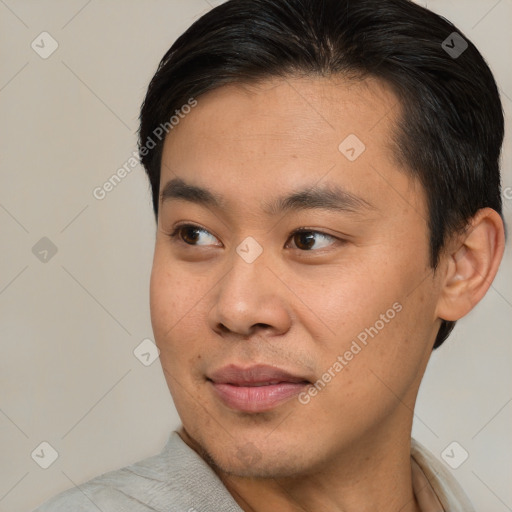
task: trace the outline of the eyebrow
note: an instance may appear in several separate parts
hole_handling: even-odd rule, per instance
[[[322,209],[355,213],[365,210],[372,210],[376,208],[364,199],[345,190],[336,185],[329,184],[321,186],[316,185],[312,187],[297,191],[291,194],[272,201],[264,201],[262,205],[265,212],[270,215],[277,215],[289,211],[297,211],[311,209]],[[221,196],[205,188],[187,183],[182,178],[173,178],[164,186],[160,195],[161,204],[173,199],[180,199],[201,205],[218,209],[225,209],[226,203]]]
[[[224,202],[220,196],[202,187],[186,183],[182,178],[173,178],[164,186],[160,194],[160,200],[162,204],[167,201],[174,199],[179,199],[206,206],[214,207],[220,209],[224,206]]]
[[[376,208],[365,200],[343,189],[336,185],[329,184],[321,186],[317,185],[301,190],[295,192],[288,196],[279,198],[273,201],[268,202],[264,202],[264,210],[271,215],[275,215],[290,211],[297,211],[311,209],[320,209],[355,213],[365,210],[372,210]]]

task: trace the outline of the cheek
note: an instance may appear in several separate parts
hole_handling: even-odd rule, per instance
[[[182,270],[172,263],[160,261],[156,253],[151,275],[150,288],[150,300],[151,320],[156,344],[160,351],[160,362],[171,394],[179,411],[182,409],[182,401],[185,407],[188,394],[183,394],[184,387],[191,388],[195,373],[191,369],[197,366],[198,350],[198,344],[203,337],[199,335],[200,325],[198,315],[202,314],[200,301],[201,291],[196,283],[190,281]]]
[[[163,334],[171,329],[176,320],[178,314],[177,307],[179,307],[179,303],[176,299],[175,294],[172,292],[176,285],[176,279],[169,273],[164,265],[159,264],[156,258],[152,270],[150,284],[150,307],[152,324],[157,343],[161,343]]]
[[[361,260],[335,268],[323,275],[320,281],[316,279],[302,280],[302,289],[307,290],[303,300],[309,307],[310,315],[309,327],[319,333],[322,329],[334,343],[346,343],[361,332],[373,325],[379,320],[381,314],[385,314],[395,303],[403,298],[404,278],[389,268],[385,268],[380,260],[380,266],[373,266]],[[396,312],[391,311],[390,317]]]
[[[156,343],[161,353],[161,361],[166,369],[173,368],[179,372],[189,365],[188,360],[193,357],[194,352],[200,351],[199,345],[204,338],[205,320],[209,306],[209,292],[212,288],[212,281],[207,275],[203,276],[192,273],[175,261],[170,261],[156,250],[154,259],[150,283],[150,302],[151,320]]]
[[[324,281],[324,285],[309,285],[308,299],[313,306],[309,322],[310,333],[317,329],[315,338],[320,339],[320,329],[315,327],[315,319],[320,316],[323,325],[329,328],[328,335],[318,353],[322,368],[330,368],[340,355],[347,354],[348,370],[342,372],[345,377],[336,380],[346,386],[349,375],[356,378],[351,387],[360,387],[359,391],[364,393],[365,385],[376,380],[371,370],[400,387],[414,377],[423,360],[436,326],[434,317],[435,305],[435,291],[432,287],[432,280],[428,278],[430,271],[418,258],[406,262],[393,258],[375,257],[336,269]],[[402,370],[403,383],[394,381],[398,367]]]
[[[180,323],[186,320],[187,313],[191,312],[194,304],[197,300],[197,286],[188,280],[184,272],[179,269],[177,265],[167,261],[155,251],[155,257],[151,274],[150,287],[150,307],[152,323],[157,345],[165,345],[173,336],[174,332],[178,330]]]

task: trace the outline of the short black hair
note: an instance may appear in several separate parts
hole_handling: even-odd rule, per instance
[[[446,19],[408,0],[230,0],[205,14],[180,36],[164,56],[150,84],[141,109],[139,139],[139,153],[152,187],[154,214],[158,216],[161,157],[165,137],[155,137],[155,128],[169,125],[169,117],[192,99],[230,83],[249,83],[274,77],[339,75],[358,80],[373,76],[389,84],[400,100],[402,113],[392,136],[395,145],[397,162],[421,182],[426,194],[429,218],[431,267],[436,269],[441,251],[449,235],[463,229],[480,208],[489,207],[502,214],[499,161],[504,132],[503,112],[497,85],[485,60],[465,35]],[[443,320],[433,348],[440,346],[450,333],[456,323]]]

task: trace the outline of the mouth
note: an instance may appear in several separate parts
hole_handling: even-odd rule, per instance
[[[238,411],[255,413],[269,411],[299,394],[311,382],[304,377],[275,367],[264,365],[259,365],[243,368],[233,365],[228,365],[210,374],[207,378],[217,398],[230,408]]]

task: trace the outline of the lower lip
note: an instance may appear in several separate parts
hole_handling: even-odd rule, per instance
[[[307,384],[303,382],[299,383],[281,382],[283,383],[261,386],[237,386],[229,384],[211,382],[216,393],[225,404],[230,408],[245,412],[261,412],[268,411],[285,401],[299,394]]]

